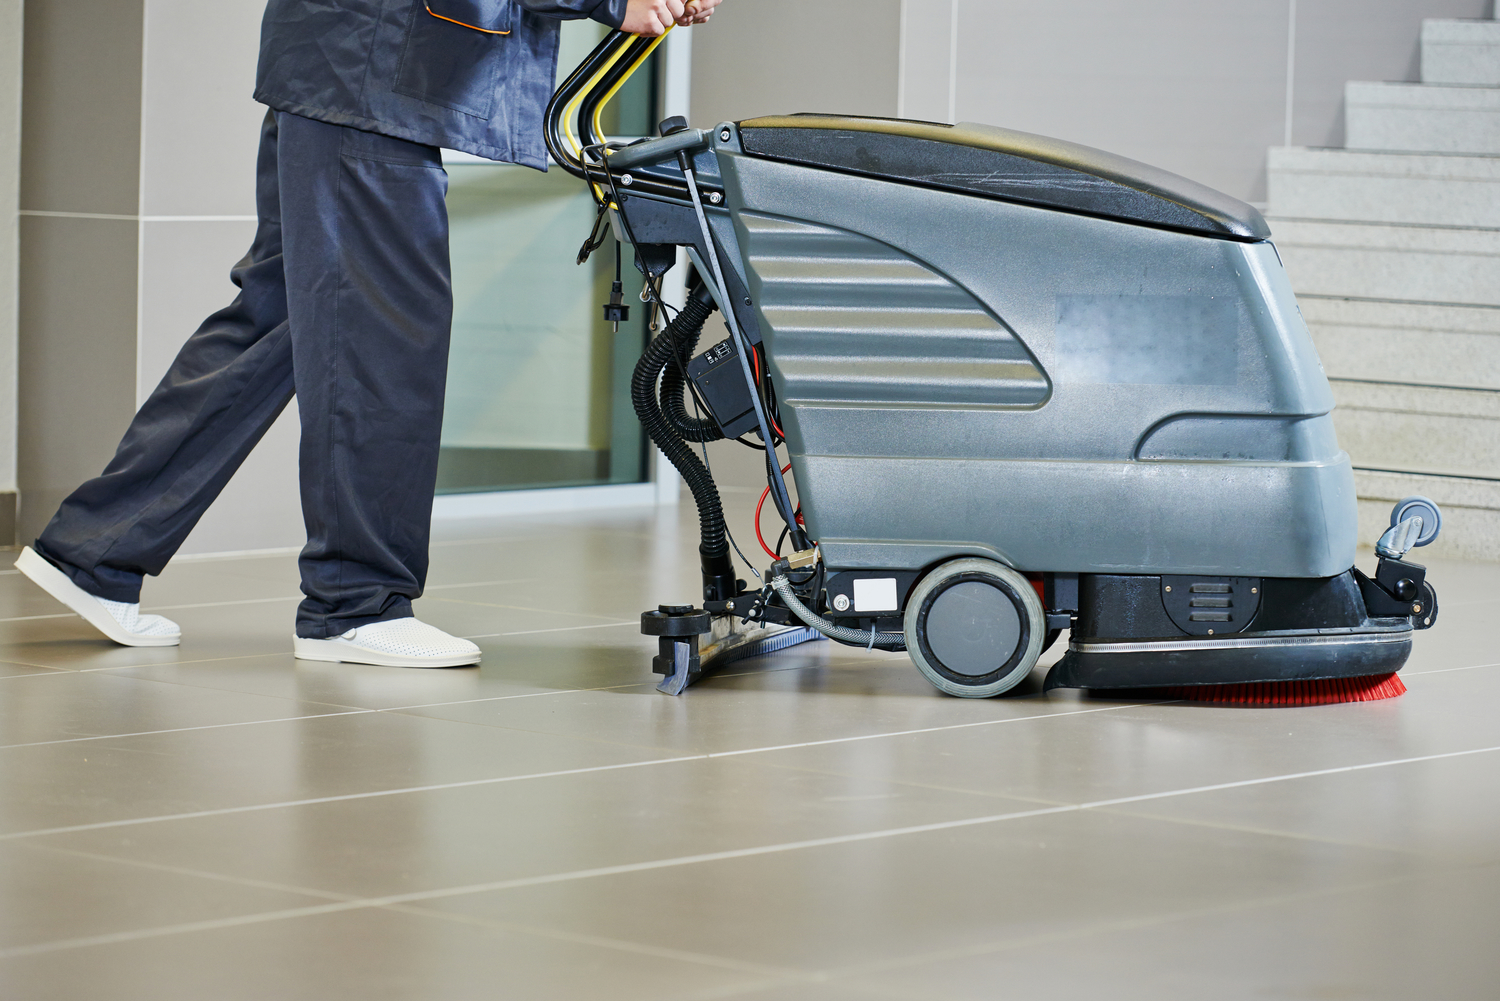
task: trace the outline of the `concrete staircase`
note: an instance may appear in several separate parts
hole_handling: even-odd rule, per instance
[[[1427,20],[1421,34],[1421,84],[1351,82],[1346,85],[1346,149],[1276,148],[1269,152],[1269,213],[1273,233],[1339,403],[1333,415],[1341,443],[1353,458],[1360,501],[1362,543],[1372,544],[1387,524],[1390,506],[1401,497],[1421,493],[1439,502],[1446,515],[1444,537],[1424,554],[1500,560],[1500,21]]]

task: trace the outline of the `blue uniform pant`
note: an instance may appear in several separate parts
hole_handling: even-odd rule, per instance
[[[299,473],[307,542],[299,561],[304,595],[295,623],[298,636],[321,639],[367,623],[408,616],[425,582],[452,313],[444,171],[437,148],[272,111],[263,126],[257,173],[258,230],[250,251],[230,272],[239,296],[195,331],[134,419],[106,470],[68,496],[34,547],[86,591],[112,601],[138,602],[143,575],[159,573],[259,439],[295,394],[301,423]]]

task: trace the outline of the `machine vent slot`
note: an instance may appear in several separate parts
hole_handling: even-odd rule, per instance
[[[752,289],[763,318],[783,402],[791,406],[820,404],[1031,408],[1047,400],[1051,386],[1024,345],[962,287],[898,250],[855,233],[767,215],[741,214]]]
[[[1163,576],[1161,594],[1163,605],[1173,623],[1181,630],[1191,635],[1224,635],[1244,631],[1256,616],[1260,602],[1261,581],[1257,578],[1210,578],[1175,576]]]

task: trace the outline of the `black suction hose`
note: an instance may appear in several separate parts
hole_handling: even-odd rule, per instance
[[[712,307],[706,286],[701,284],[690,296],[684,308],[662,333],[649,343],[634,370],[631,385],[632,405],[646,433],[679,472],[693,494],[700,518],[700,554],[705,600],[725,600],[734,596],[738,588],[729,548],[721,500],[711,474],[691,448],[676,431],[663,412],[657,398],[657,382],[664,369],[675,367],[680,360],[680,343],[690,335],[695,341]]]
[[[705,322],[715,307],[705,285],[698,285],[678,317],[666,330],[676,341],[676,358],[665,366],[662,372],[659,393],[662,412],[678,436],[688,442],[701,443],[722,440],[725,436],[713,418],[695,418],[688,415],[684,398],[685,368],[695,349]]]

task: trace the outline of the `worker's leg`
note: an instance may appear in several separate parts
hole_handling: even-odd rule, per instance
[[[438,149],[279,113],[281,183],[288,298],[297,398],[302,427],[300,470],[308,542],[300,561],[305,599],[297,612],[297,636],[321,640],[373,622],[409,617],[424,584],[445,386],[452,307],[445,203],[446,179]]]
[[[138,602],[143,574],[158,574],[292,396],[292,353],[283,270],[281,212],[277,165],[279,139],[276,118],[269,114],[263,127],[257,173],[258,230],[248,255],[233,268],[230,279],[242,290],[232,304],[207,319],[186,342],[163,379],[139,411],[102,475],[81,485],[62,505],[35,544],[35,549],[87,593],[115,602]]]

